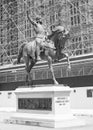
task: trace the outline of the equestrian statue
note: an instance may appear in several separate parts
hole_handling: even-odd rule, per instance
[[[61,58],[65,56],[67,58],[68,66],[69,70],[71,68],[68,54],[63,52],[63,50],[65,46],[66,41],[69,39],[69,32],[62,26],[57,26],[53,29],[51,29],[51,34],[47,34],[46,30],[44,26],[40,17],[36,17],[36,19],[35,21],[30,18],[27,10],[27,17],[31,24],[33,25],[36,36],[37,37],[31,38],[33,39],[29,42],[26,42],[21,45],[19,49],[17,60],[17,64],[19,64],[21,62],[21,58],[23,57],[25,65],[26,75],[26,83],[29,84],[27,85],[32,84],[32,80],[30,72],[31,72],[31,70],[36,63],[37,62],[41,60],[44,60],[48,62],[48,65],[52,75],[52,77],[54,84],[58,85],[58,83],[55,77],[52,64],[53,61],[58,61],[60,60],[60,56],[61,54]]]

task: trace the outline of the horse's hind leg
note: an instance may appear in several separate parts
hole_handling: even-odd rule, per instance
[[[33,85],[33,83],[32,79],[31,74],[30,75],[31,70],[35,64],[36,62],[36,60],[32,59],[31,59],[28,71],[29,71],[29,75],[30,85]]]
[[[26,64],[25,68],[26,72],[26,82],[28,86],[31,85],[33,85],[32,78],[30,73],[33,66],[35,65],[36,61],[34,59],[30,59],[30,57],[25,57]],[[29,62],[30,62],[30,63],[29,64]]]
[[[58,85],[59,84],[56,79],[54,73],[52,63],[52,59],[49,55],[47,58],[49,67],[52,74],[52,79],[53,77],[54,84]]]
[[[23,49],[23,48],[25,44],[21,46],[19,50],[17,60],[17,64],[21,63],[20,62],[21,57],[22,59]]]
[[[26,77],[26,85],[30,86],[29,85],[29,59],[25,54],[24,58],[25,64]]]
[[[21,57],[22,57],[19,53],[17,59],[17,64],[21,63],[20,62]]]

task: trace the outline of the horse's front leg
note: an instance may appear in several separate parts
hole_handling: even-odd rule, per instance
[[[58,85],[59,84],[56,79],[54,73],[52,63],[52,59],[49,55],[47,59],[48,61],[49,68],[52,74],[52,78],[54,82],[54,84]]]
[[[68,70],[71,71],[71,63],[70,62],[68,53],[64,53],[65,57],[66,56],[68,64]]]
[[[27,86],[33,85],[32,84],[32,78],[29,70],[29,66],[27,69],[26,67],[26,82]]]

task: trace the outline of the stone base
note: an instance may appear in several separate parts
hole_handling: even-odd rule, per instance
[[[11,121],[18,124],[33,125],[37,126],[50,127],[56,128],[65,127],[80,126],[85,125],[85,122],[79,119],[75,118],[71,112],[70,105],[70,96],[71,88],[68,86],[66,87],[62,85],[43,85],[42,87],[28,88],[19,88],[15,90],[16,97],[17,101],[17,112],[11,117]]]
[[[83,120],[79,119],[78,119],[75,117],[71,115],[63,116],[63,117],[59,115],[60,116],[49,115],[41,114],[37,114],[21,113],[16,113],[11,117],[11,121],[10,121],[11,123],[20,124],[27,125],[38,126],[45,127],[58,128],[71,127],[84,126],[85,124],[85,122]]]

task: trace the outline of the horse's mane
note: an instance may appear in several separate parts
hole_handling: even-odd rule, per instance
[[[59,58],[60,57],[62,49],[63,50],[64,49],[66,41],[67,41],[68,38],[69,40],[69,33],[67,34],[63,37],[63,32],[60,30],[55,30],[57,31],[52,31],[52,32],[49,36],[48,34],[48,39],[53,41],[56,49],[57,50],[57,54]]]
[[[55,45],[55,47],[59,47],[58,46],[62,48],[60,49],[63,49],[65,45],[66,40],[69,38],[69,34],[65,35],[65,37],[63,37],[63,35],[62,31],[56,30],[57,31],[52,31],[52,32],[49,36],[48,34],[48,39],[53,41]]]

